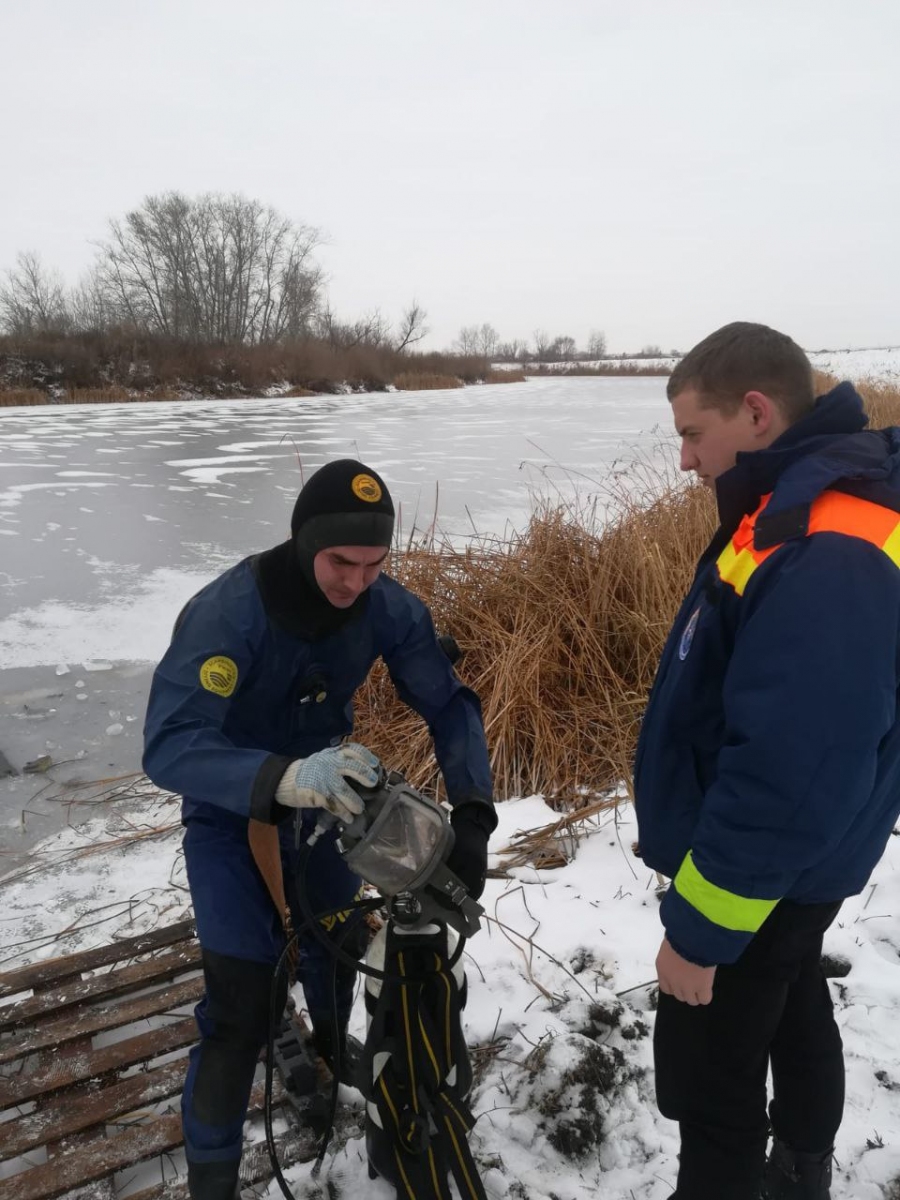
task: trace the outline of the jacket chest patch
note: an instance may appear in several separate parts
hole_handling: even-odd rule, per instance
[[[698,606],[692,613],[682,634],[679,645],[678,654],[681,661],[686,659],[690,651],[698,624],[702,606]]]

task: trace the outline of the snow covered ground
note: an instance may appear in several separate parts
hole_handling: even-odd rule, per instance
[[[842,379],[865,380],[893,383],[900,381],[900,347],[889,347],[862,349],[808,351],[808,355],[814,367]],[[605,367],[637,369],[644,368],[671,370],[679,360],[677,356],[665,355],[657,358],[618,358],[581,362],[529,363],[528,367],[539,366],[548,371],[564,371],[568,369]],[[521,368],[519,363],[497,363],[493,364],[494,370],[515,370]]]
[[[137,747],[147,678],[181,602],[206,576],[281,535],[298,482],[296,456],[281,438],[298,439],[306,470],[337,454],[358,452],[384,468],[405,508],[431,521],[435,478],[440,480],[439,514],[451,537],[464,534],[472,500],[484,533],[527,511],[530,481],[560,488],[583,475],[589,487],[634,445],[654,446],[667,411],[661,380],[544,379],[458,393],[280,402],[4,411],[0,417],[0,565],[3,740],[0,749],[68,756],[87,745],[90,754],[54,777],[93,770],[98,761],[125,764],[119,745]],[[567,867],[552,871],[517,868],[489,883],[484,901],[491,920],[469,947],[470,1002],[466,1016],[470,1045],[492,1044],[473,1099],[479,1118],[472,1140],[491,1198],[666,1200],[675,1182],[676,1131],[654,1109],[651,1066],[652,966],[660,936],[655,876],[630,855],[634,815],[625,802],[585,831]],[[0,969],[176,920],[188,907],[175,802],[149,794],[101,811],[88,825],[55,833],[0,883]],[[900,877],[896,872],[900,841],[894,838],[868,889],[846,904],[825,948],[851,965],[847,976],[832,982],[848,1060],[846,1119],[838,1139],[834,1200],[897,1200],[900,1175]],[[367,1181],[362,1143],[353,1140],[327,1160],[339,1196],[389,1196],[388,1189]],[[554,821],[540,797],[504,802],[491,848],[499,852],[516,834]],[[34,776],[0,782],[7,803],[4,848],[21,848],[19,810],[45,781]],[[305,1167],[290,1172],[298,1196],[320,1196]],[[104,841],[100,852],[77,853]]]
[[[675,1184],[677,1129],[656,1113],[652,1085],[653,963],[660,936],[656,876],[631,855],[634,815],[624,800],[616,812],[604,813],[587,824],[567,866],[556,870],[510,869],[506,879],[490,879],[483,900],[489,920],[468,946],[469,1003],[466,1013],[467,1036],[481,1066],[472,1102],[478,1118],[471,1142],[490,1197],[518,1200],[666,1200]],[[26,872],[0,886],[3,911],[1,967],[55,953],[62,930],[66,949],[81,948],[176,920],[188,910],[175,801],[163,796],[117,807],[81,831],[60,833],[33,855]],[[865,895],[847,902],[827,941],[827,951],[849,963],[849,974],[832,982],[847,1059],[847,1107],[836,1151],[835,1200],[885,1200],[900,1170],[900,1052],[896,1016],[900,984],[900,840],[894,838]],[[389,1199],[390,1188],[368,1181],[362,1139],[333,1146],[324,1166],[336,1200],[357,1196]],[[492,840],[492,865],[503,867],[502,849],[520,832],[554,824],[555,815],[538,796],[500,804],[500,825]],[[297,1197],[321,1197],[306,1165],[287,1172]],[[143,834],[127,845],[84,856],[88,844]],[[146,1168],[123,1174],[121,1186],[133,1190],[150,1182]],[[354,1008],[353,1031],[364,1036],[362,1001]],[[246,1127],[249,1140],[263,1137],[258,1123]],[[359,1097],[347,1091],[346,1102],[359,1104]]]
[[[863,380],[892,383],[900,382],[900,347],[877,348],[856,350],[817,351],[810,353],[809,357],[816,368],[842,379]]]

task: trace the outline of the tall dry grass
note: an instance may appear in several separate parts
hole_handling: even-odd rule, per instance
[[[230,396],[257,395],[269,387],[286,383],[311,393],[338,393],[348,384],[355,390],[382,390],[404,374],[453,377],[453,386],[483,380],[491,366],[484,356],[398,351],[386,344],[333,345],[325,339],[308,336],[275,345],[236,346],[187,343],[113,330],[107,333],[13,335],[0,337],[0,399],[14,389],[41,392],[45,403],[59,403],[74,392],[92,390],[98,403],[103,401],[107,392],[126,388],[130,399],[159,398],[161,392]]]
[[[417,372],[402,372],[395,377],[393,382],[397,390],[404,391],[433,390],[448,390],[460,388],[464,385],[458,377],[451,375]]]
[[[440,631],[453,633],[465,653],[458,672],[481,698],[498,796],[541,792],[565,802],[586,798],[628,776],[638,726],[665,635],[691,577],[694,563],[714,527],[712,504],[704,489],[664,487],[653,501],[621,495],[621,515],[603,528],[596,511],[545,507],[536,512],[524,533],[502,540],[484,540],[458,552],[450,547],[410,548],[394,557],[391,573],[428,603]],[[358,737],[388,762],[401,768],[419,785],[433,786],[438,778],[426,729],[398,700],[384,670],[376,671],[358,696]]]
[[[481,697],[498,798],[541,791],[562,807],[581,807],[596,793],[629,778],[639,724],[666,635],[716,523],[713,499],[705,489],[669,479],[646,464],[620,474],[608,487],[612,519],[596,506],[539,507],[524,533],[504,539],[483,539],[460,551],[444,545],[410,546],[392,556],[392,574],[430,604],[439,631],[453,633],[465,652],[457,671]],[[398,701],[384,669],[376,671],[357,697],[357,737],[420,786],[435,787],[439,777],[423,723]],[[900,422],[900,389],[878,384],[860,385],[874,428]]]
[[[484,378],[484,383],[512,383],[525,382],[528,377],[524,370],[510,369],[503,369],[497,370],[491,369]]]
[[[856,385],[863,399],[866,411],[869,415],[871,428],[881,428],[892,425],[900,425],[900,388],[890,384],[875,382],[863,382]]]
[[[47,393],[35,388],[18,388],[4,391],[0,389],[0,407],[45,405],[49,402]]]

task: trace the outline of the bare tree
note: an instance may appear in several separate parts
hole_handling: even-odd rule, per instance
[[[477,352],[488,358],[492,358],[496,354],[499,343],[499,335],[496,329],[490,323],[483,323],[478,330],[476,342],[477,348]]]
[[[577,351],[577,347],[575,339],[568,335],[561,335],[554,338],[548,351],[548,358],[552,361],[567,361],[575,358]]]
[[[499,360],[512,362],[519,360],[521,356],[527,352],[525,344],[518,339],[512,339],[505,342],[499,343],[496,350],[496,356]]]
[[[119,312],[112,306],[100,269],[95,265],[80,281],[71,294],[70,302],[73,328],[80,332],[105,331],[117,323]]]
[[[395,347],[396,352],[402,352],[408,347],[421,341],[427,334],[429,330],[425,323],[427,313],[417,300],[413,300],[403,312],[396,336]]]
[[[327,341],[336,349],[350,349],[359,345],[380,346],[390,341],[390,325],[377,308],[354,322],[341,321],[329,306],[317,312],[313,325],[313,330],[317,336]]]
[[[546,359],[551,347],[551,340],[547,332],[541,329],[537,329],[532,334],[533,357],[537,361],[541,361]]]
[[[600,359],[605,357],[607,352],[607,337],[603,331],[596,329],[590,333],[587,345],[587,350],[588,356],[592,359]]]
[[[475,355],[479,353],[478,347],[480,330],[478,326],[473,325],[461,328],[456,340],[453,345],[453,349],[458,353],[462,355]]]
[[[321,276],[311,257],[319,239],[316,230],[293,222],[273,209],[239,195],[206,194],[193,200],[175,191],[148,198],[121,221],[110,221],[110,238],[100,247],[99,276],[108,307],[121,320],[139,329],[191,341],[256,344],[300,336],[309,326],[319,300]]]
[[[25,251],[17,256],[15,267],[6,271],[6,280],[0,287],[0,321],[7,332],[14,334],[57,333],[65,332],[72,324],[71,314],[64,283],[58,272],[45,267],[36,251]]]

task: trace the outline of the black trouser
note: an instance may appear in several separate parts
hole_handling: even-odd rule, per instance
[[[245,824],[216,825],[190,821],[185,837],[185,858],[203,958],[206,993],[195,1011],[201,1042],[192,1049],[181,1101],[187,1159],[195,1164],[232,1161],[236,1170],[242,1147],[243,1125],[259,1052],[267,1039],[274,968],[285,945],[280,918],[250,851]],[[341,964],[333,974],[334,960],[327,948],[308,935],[301,940],[300,976],[312,1023],[329,1022],[334,1008],[342,1025],[350,1015],[356,971]],[[334,837],[326,834],[314,847],[303,883],[313,914],[351,907],[359,882],[334,849]],[[367,941],[365,924],[332,919],[328,935],[353,957],[362,957]],[[301,929],[303,916],[293,894],[297,871],[290,828],[281,836],[285,884],[294,912],[295,927]]]
[[[757,1200],[764,1166],[768,1129],[766,1110],[767,1070],[771,1063],[774,1093],[770,1114],[775,1135],[795,1150],[826,1152],[833,1144],[843,1111],[844,1077],[842,1045],[827,984],[820,967],[823,934],[837,914],[841,904],[802,905],[787,901],[778,904],[737,963],[717,968],[711,1004],[693,1007],[660,992],[654,1039],[657,1098],[661,1114],[680,1122],[681,1144],[677,1200]]]

